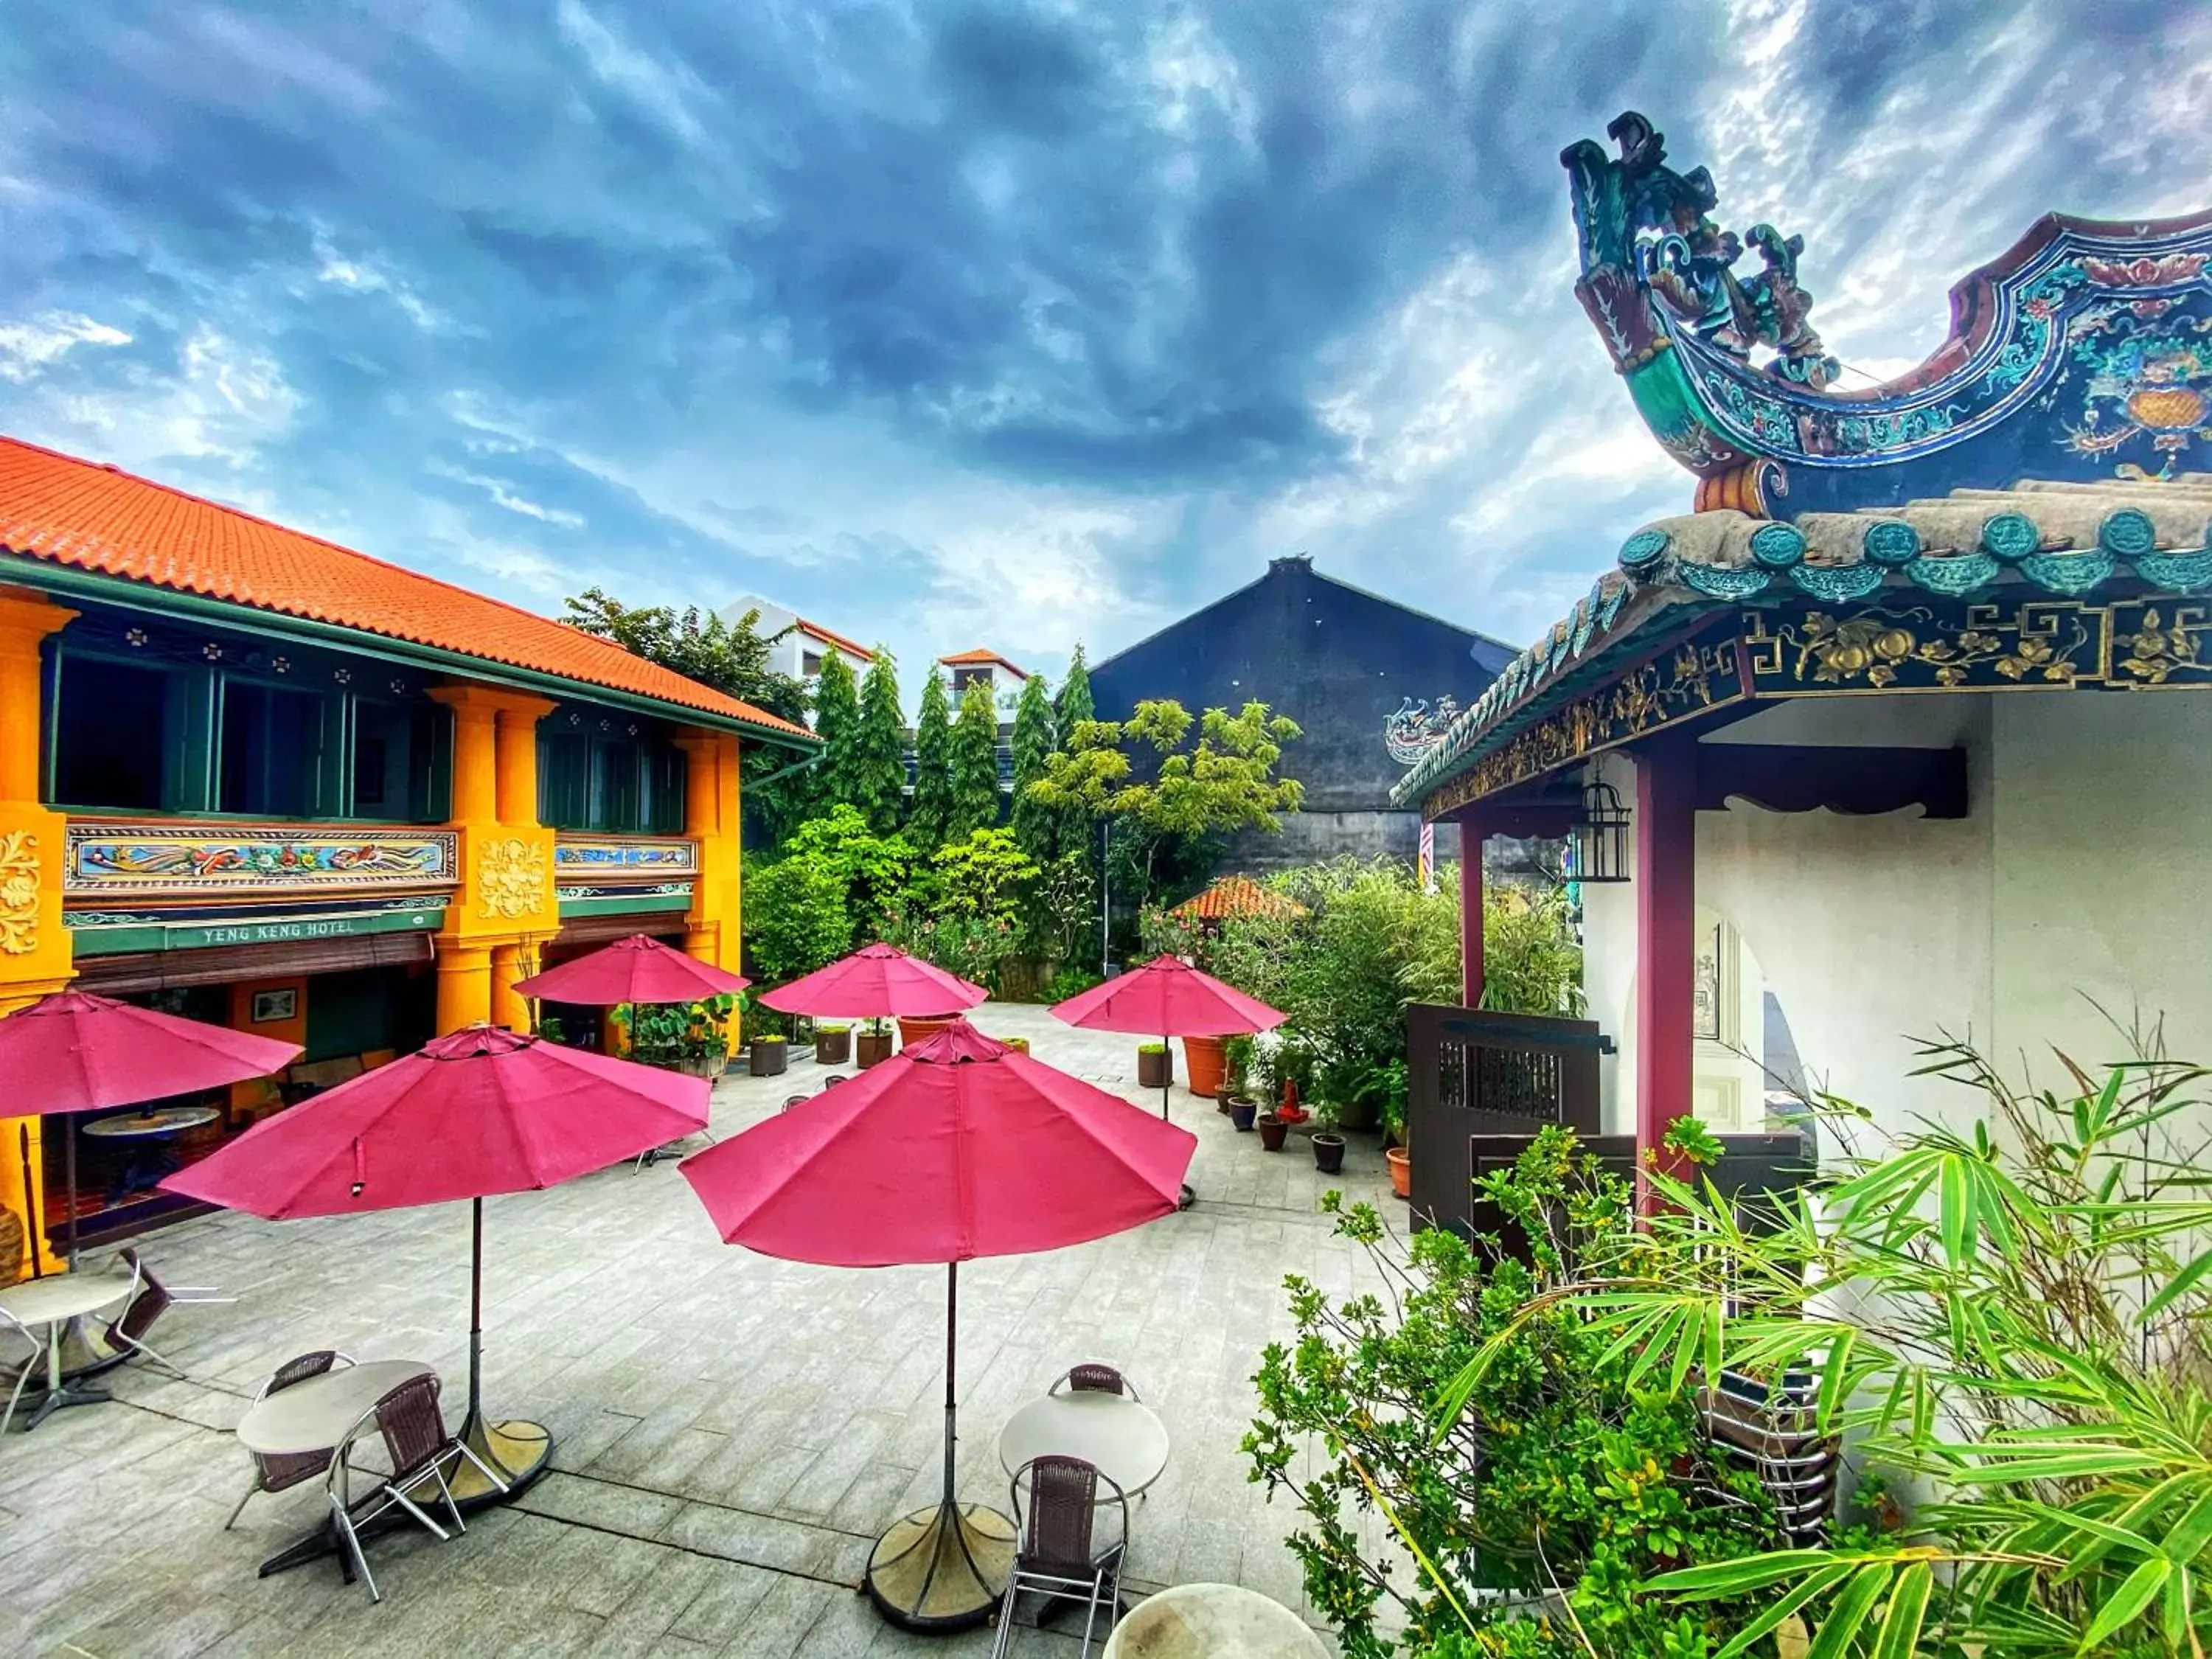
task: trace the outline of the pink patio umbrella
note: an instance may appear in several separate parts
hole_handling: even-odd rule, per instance
[[[1164,1046],[1176,1036],[1209,1036],[1253,1033],[1274,1028],[1287,1016],[1171,956],[1162,955],[1142,967],[1105,981],[1051,1008],[1052,1016],[1075,1027],[1161,1036]],[[1161,1117],[1169,1119],[1172,1075],[1169,1067],[1163,1076]],[[1193,1195],[1186,1187],[1183,1198],[1187,1206]]]
[[[633,934],[603,948],[517,982],[513,989],[527,998],[586,1005],[690,1003],[744,989],[751,982],[745,977],[690,957],[644,934]]]
[[[465,1029],[264,1121],[212,1155],[162,1182],[167,1190],[271,1219],[360,1213],[469,1199],[472,1203],[469,1403],[464,1437],[490,1465],[513,1477],[510,1491],[542,1472],[552,1443],[543,1425],[515,1420],[487,1426],[481,1407],[483,1200],[486,1196],[546,1188],[607,1166],[706,1127],[708,1081],[567,1048],[489,1025]]]
[[[781,1012],[836,1018],[906,1017],[912,1019],[957,1014],[987,1000],[988,990],[882,943],[874,943],[821,969],[759,996],[760,1002]]]
[[[48,995],[0,1018],[0,1086],[10,1115],[49,1115],[81,1113],[156,1100],[271,1074],[294,1061],[302,1051],[300,1046],[136,1006],[87,993],[65,991]],[[70,1194],[67,1256],[74,1260],[77,1237],[75,1133],[65,1133],[65,1177]],[[21,1149],[34,1277],[40,1273],[39,1224],[26,1134]]]
[[[946,1263],[948,1281],[944,1482],[939,1503],[896,1521],[872,1549],[865,1584],[881,1612],[911,1627],[949,1628],[981,1620],[1003,1593],[1014,1549],[1014,1523],[999,1511],[955,1498],[957,1263],[977,1257],[1042,1251],[1106,1237],[1173,1212],[1195,1137],[977,1031],[963,1018],[860,1077],[689,1158],[681,1166],[725,1241],[783,1259],[848,1267]]]

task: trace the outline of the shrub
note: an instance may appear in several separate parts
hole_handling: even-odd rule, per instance
[[[1850,1437],[1868,1469],[1922,1500],[1899,1514],[1894,1535],[1713,1565],[1680,1561],[1650,1582],[1699,1615],[1725,1606],[1756,1635],[1802,1619],[1820,1655],[1942,1659],[1978,1652],[2014,1659],[2202,1653],[2212,1624],[2212,1199],[2205,1190],[2203,1070],[2162,1060],[2118,1065],[2063,1093],[2014,1091],[1972,1048],[1945,1042],[1927,1050],[1928,1066],[1978,1096],[1970,1123],[1926,1122],[1836,1163],[1836,1184],[1776,1200],[1773,1232],[1747,1237],[1711,1189],[1655,1174],[1661,1206],[1636,1254],[1569,1274],[1498,1324],[1453,1390],[1474,1398],[1516,1358],[1520,1332],[1572,1316],[1616,1332],[1631,1384],[1680,1401],[1689,1378],[1720,1365],[1766,1380],[1797,1366],[1810,1373],[1823,1428]],[[1824,1104],[1824,1139],[1848,1147],[1869,1136],[1864,1114],[1833,1100]]]
[[[1377,1616],[1392,1602],[1409,1649],[1460,1654],[1618,1659],[1705,1659],[1729,1627],[1724,1608],[1683,1609],[1638,1588],[1645,1576],[1673,1566],[1746,1557],[1778,1541],[1771,1509],[1753,1480],[1712,1451],[1690,1397],[1636,1387],[1631,1364],[1601,1325],[1573,1315],[1544,1311],[1546,1294],[1573,1267],[1620,1261],[1634,1249],[1634,1211],[1627,1183],[1603,1174],[1565,1131],[1547,1130],[1510,1174],[1490,1179],[1490,1194],[1509,1210],[1551,1219],[1533,1264],[1484,1257],[1448,1230],[1427,1230],[1401,1246],[1370,1207],[1324,1200],[1384,1281],[1383,1293],[1334,1297],[1295,1276],[1286,1281],[1297,1336],[1267,1348],[1255,1378],[1261,1409],[1243,1443],[1252,1478],[1302,1513],[1288,1546],[1303,1564],[1305,1591],[1352,1659],[1373,1659],[1390,1648]],[[1486,1352],[1493,1361],[1441,1433],[1431,1412],[1437,1397]],[[1530,1616],[1535,1598],[1554,1595],[1549,1620]],[[1370,1516],[1395,1532],[1396,1545],[1380,1544]]]
[[[1083,968],[1069,966],[1057,971],[1044,989],[1042,1000],[1048,1003],[1059,1003],[1080,994],[1103,982],[1103,976]]]

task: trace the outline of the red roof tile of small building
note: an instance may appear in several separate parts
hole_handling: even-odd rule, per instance
[[[0,549],[35,560],[398,640],[647,698],[775,732],[811,738],[805,729],[548,617],[117,469],[0,435]]]
[[[1267,888],[1246,875],[1232,875],[1217,881],[1202,892],[1173,908],[1173,915],[1190,919],[1205,920],[1263,915],[1290,917],[1307,915],[1307,908],[1284,895]]]
[[[994,665],[1003,666],[1024,679],[1029,678],[1027,672],[1005,657],[983,648],[977,648],[940,658],[939,661],[942,665],[954,666]]]
[[[848,636],[843,635],[803,617],[794,619],[800,631],[831,645],[849,654],[872,660],[874,654],[872,650]]]

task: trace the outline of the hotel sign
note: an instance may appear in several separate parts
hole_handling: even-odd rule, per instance
[[[154,915],[75,911],[65,917],[78,955],[182,950],[308,941],[392,933],[433,930],[442,924],[444,906],[435,905],[322,915],[195,921]]]

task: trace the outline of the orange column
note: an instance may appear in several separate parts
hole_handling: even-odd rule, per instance
[[[64,922],[62,901],[66,820],[42,802],[43,748],[42,642],[78,614],[28,590],[0,586],[0,1014],[64,987],[74,975],[70,940]],[[61,1262],[33,1233],[44,1231],[42,1195],[27,1192],[22,1173],[27,1162],[34,1183],[43,1168],[42,1119],[0,1118],[0,1202],[22,1222],[28,1243],[17,1265],[28,1271],[31,1249],[37,1248],[41,1270],[58,1270]]]
[[[471,683],[436,688],[431,694],[454,711],[455,732],[451,826],[459,836],[460,880],[439,934],[437,1023],[441,1033],[486,1020],[523,1026],[527,1007],[511,986],[529,973],[538,944],[556,933],[559,926],[553,881],[553,833],[538,824],[536,793],[535,725],[553,706],[542,698]]]

